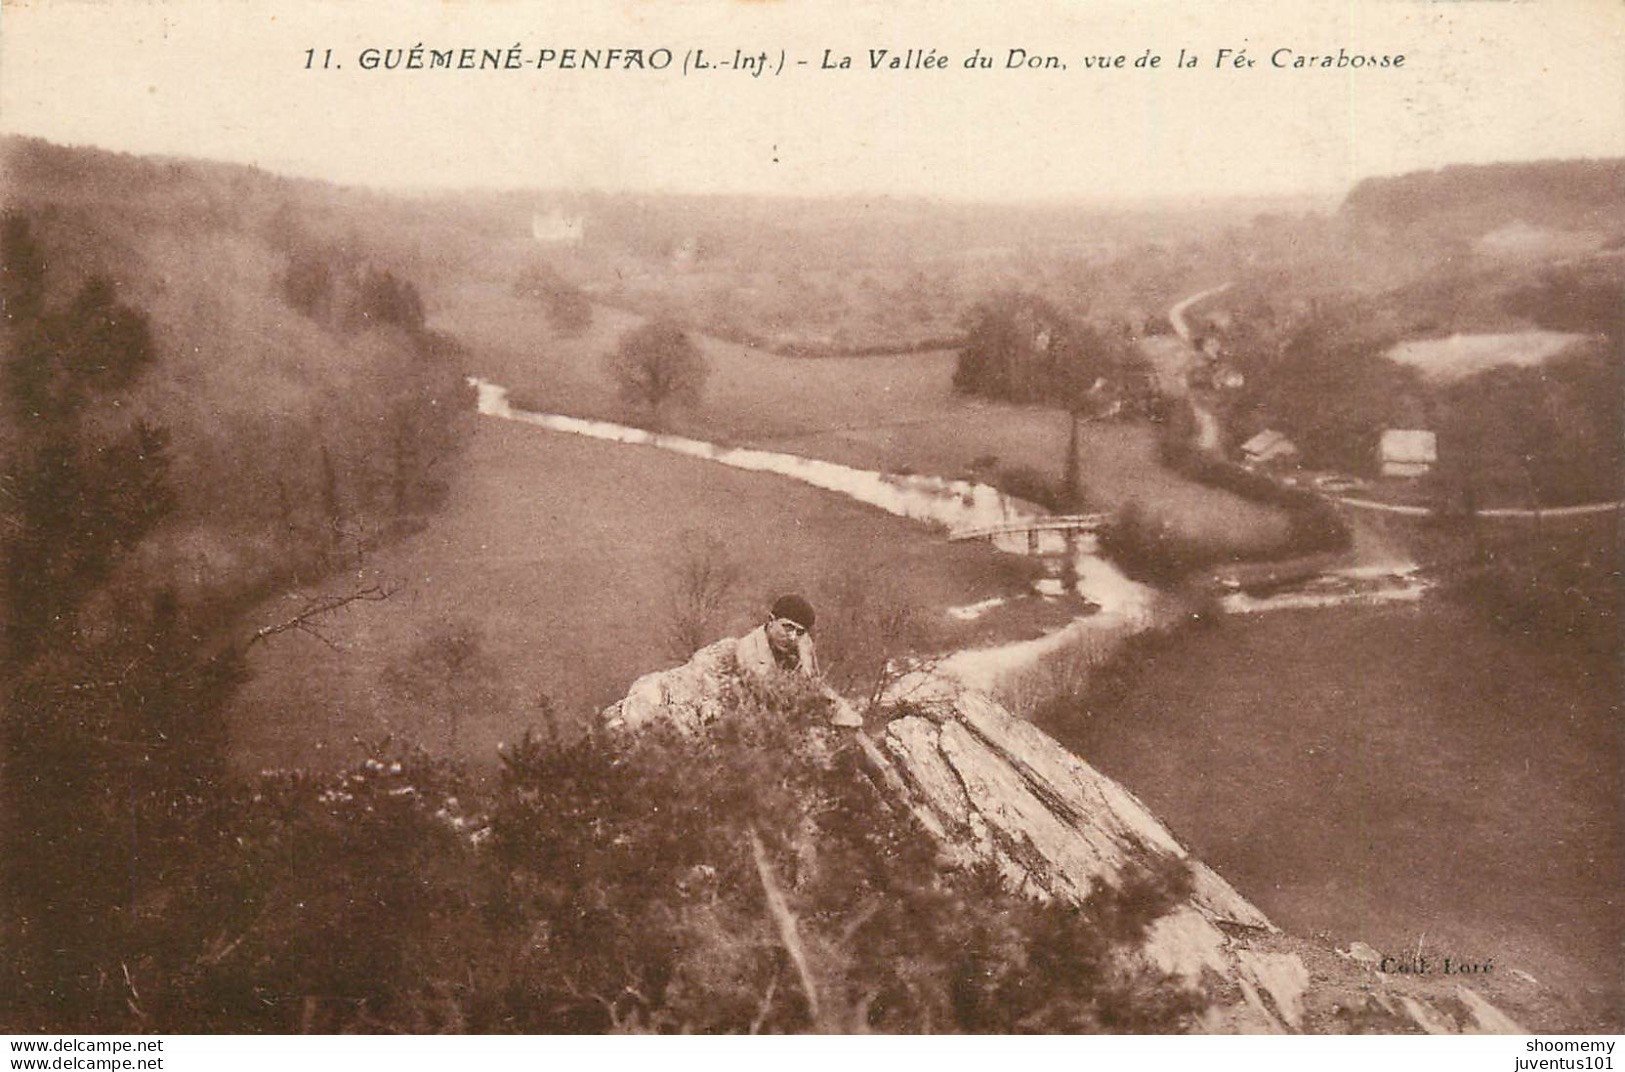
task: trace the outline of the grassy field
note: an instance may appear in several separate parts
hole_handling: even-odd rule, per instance
[[[652,450],[597,443],[482,418],[454,498],[425,531],[368,563],[368,572],[400,588],[388,602],[351,606],[327,624],[334,646],[291,633],[257,649],[255,679],[234,704],[237,750],[245,766],[320,764],[354,756],[355,744],[388,736],[479,759],[538,720],[543,695],[572,723],[622,695],[633,676],[676,661],[666,639],[667,591],[685,534],[694,531],[722,536],[741,569],[740,591],[719,631],[742,632],[776,589],[799,588],[828,603],[870,583],[889,585],[921,617],[941,621],[943,608],[1022,590],[1029,565],[978,546],[950,544],[926,528],[777,477],[749,474]],[[963,401],[950,392],[953,354],[817,360],[786,358],[706,339],[712,374],[702,407],[674,415],[671,429],[721,442],[745,443],[884,470],[961,474],[986,455],[1060,475],[1067,422],[1058,411]],[[540,409],[629,421],[601,370],[600,357],[636,318],[600,307],[591,330],[577,339],[558,339],[538,307],[486,285],[441,293],[432,324],[464,345],[468,370],[511,386],[517,403]],[[1184,526],[1245,544],[1273,540],[1282,525],[1275,513],[1180,478],[1158,466],[1149,427],[1091,425],[1085,447],[1086,486],[1101,506],[1152,500]],[[997,618],[1006,633],[1027,635],[1048,611],[1039,605]],[[992,618],[938,637],[943,646],[988,642]],[[264,622],[288,615],[291,605],[271,604],[260,613]]]
[[[670,430],[715,441],[777,449],[866,468],[957,476],[969,472],[976,461],[992,456],[1002,465],[1032,467],[1059,481],[1064,467],[1068,420],[1057,410],[965,400],[950,389],[955,356],[952,352],[857,358],[792,359],[709,338],[700,340],[710,361],[711,377],[700,407],[671,415]],[[446,293],[433,312],[433,325],[467,344],[471,372],[510,386],[516,406],[634,423],[640,416],[622,406],[602,370],[601,357],[637,318],[599,307],[591,330],[576,339],[557,338],[537,306],[491,288],[473,285]],[[1099,423],[1084,427],[1081,473],[1093,503],[1111,510],[1134,500],[1151,507],[1187,535],[1222,541],[1243,550],[1271,545],[1285,534],[1285,521],[1278,512],[1187,480],[1158,464],[1152,428],[1143,424]]]
[[[1497,973],[1483,987],[1534,1029],[1619,1030],[1625,850],[1621,819],[1622,779],[1618,667],[1532,647],[1458,610],[1426,603],[1419,609],[1284,612],[1179,635],[1129,666],[1119,699],[1102,699],[1046,727],[1085,758],[1132,789],[1202,857],[1289,931],[1367,942],[1383,953],[1413,952],[1420,944],[1429,958],[1493,958]],[[1514,968],[1576,1002],[1575,1008],[1532,1007]]]
[[[292,632],[255,647],[254,679],[233,704],[234,749],[245,767],[323,765],[355,758],[353,741],[394,737],[475,759],[491,760],[494,746],[541,722],[539,698],[545,694],[571,723],[620,697],[636,675],[677,662],[667,642],[668,588],[685,534],[692,529],[721,537],[741,574],[736,594],[717,624],[717,636],[754,627],[774,594],[800,589],[828,613],[853,588],[894,586],[920,614],[945,623],[944,608],[1026,589],[1025,564],[977,543],[950,544],[938,532],[782,478],[743,472],[646,448],[601,443],[494,420],[481,420],[470,443],[466,472],[445,511],[423,532],[379,555],[367,572],[399,587],[389,601],[353,605],[324,623],[334,646]],[[267,605],[258,617],[267,623],[288,616],[292,603]],[[960,625],[968,639],[979,626]]]

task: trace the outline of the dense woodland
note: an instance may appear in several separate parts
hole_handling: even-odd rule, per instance
[[[212,184],[191,170],[20,144],[8,156],[15,192],[0,233],[5,309],[0,428],[4,574],[0,615],[5,673],[6,918],[3,923],[8,1024],[135,1028],[109,971],[140,963],[167,935],[163,915],[222,835],[210,820],[239,803],[242,788],[229,779],[222,708],[245,674],[244,652],[256,639],[236,618],[253,600],[355,567],[378,542],[421,523],[442,499],[454,468],[457,427],[466,417],[466,392],[449,343],[426,331],[416,287],[354,243],[311,241],[286,224],[295,212],[279,202],[277,226],[255,216],[253,201],[211,200]]]

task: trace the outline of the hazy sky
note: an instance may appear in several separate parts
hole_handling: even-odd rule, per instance
[[[576,187],[814,194],[859,192],[993,199],[1340,191],[1358,177],[1468,161],[1625,155],[1625,5],[1616,0],[1143,1],[871,3],[788,0],[557,3],[510,0],[389,3],[219,0],[5,0],[0,12],[0,128],[63,142],[249,162],[274,170],[379,186]],[[361,69],[362,49],[412,49],[518,51],[519,70],[460,70]],[[544,49],[671,49],[667,71],[565,70],[535,66]],[[1357,55],[1405,55],[1402,68],[1278,70],[1270,56],[1336,54],[1339,47]],[[870,70],[871,49],[916,49],[948,57],[946,70]],[[679,70],[697,48],[711,64],[763,51],[783,71]],[[1012,48],[1061,58],[1068,70],[1007,69]],[[1256,67],[1215,69],[1219,48],[1245,49]],[[1084,57],[1127,55],[1127,69],[1086,69]],[[852,58],[852,70],[821,70],[825,51]],[[973,49],[993,60],[992,70],[964,68]],[[1162,59],[1155,70],[1131,66],[1148,49]],[[1180,49],[1198,57],[1196,68],[1175,68]]]

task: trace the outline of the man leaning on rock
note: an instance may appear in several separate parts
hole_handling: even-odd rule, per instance
[[[723,676],[730,671],[762,678],[783,674],[799,675],[819,684],[818,688],[832,704],[831,724],[844,727],[862,727],[862,718],[849,702],[820,681],[815,648],[811,632],[817,616],[807,599],[791,593],[775,600],[764,623],[741,638],[727,638],[700,650],[685,665],[645,675],[634,682],[624,699],[604,712],[610,728],[636,728],[663,714],[692,729],[709,720],[722,693]]]

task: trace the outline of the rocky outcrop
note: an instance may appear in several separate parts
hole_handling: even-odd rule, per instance
[[[1179,867],[1189,874],[1189,893],[1153,924],[1135,956],[1200,993],[1207,1010],[1198,1027],[1209,1032],[1521,1033],[1517,1024],[1478,994],[1449,980],[1378,973],[1370,960],[1287,935],[1218,874],[1192,856],[1135,795],[987,697],[941,674],[912,673],[892,683],[855,736],[876,782],[911,811],[939,845],[948,866],[991,865],[1010,887],[1042,899],[1081,905],[1104,885],[1122,890],[1132,877]],[[671,718],[687,732],[700,732],[725,690],[712,679],[727,663],[704,651],[686,666],[638,681],[638,717],[628,719],[626,703],[604,712],[608,723],[630,729],[653,718]]]
[[[605,727],[615,731],[635,730],[659,719],[688,733],[697,733],[718,717],[727,702],[730,684],[743,678],[779,676],[780,672],[771,669],[771,658],[760,630],[743,638],[724,638],[697,651],[687,663],[665,670],[648,673],[635,680],[624,698],[607,708],[601,715]],[[811,670],[788,675],[800,678],[824,697],[831,725],[849,728],[861,727],[863,720],[849,702],[820,681],[810,639],[802,637],[802,660]],[[753,637],[759,650],[754,659],[747,646]]]
[[[901,678],[888,689],[882,703],[884,729],[861,743],[883,783],[903,798],[951,857],[962,863],[991,863],[1011,885],[1040,897],[1080,904],[1102,883],[1117,886],[1148,865],[1173,859],[1189,867],[1192,888],[1187,900],[1153,924],[1140,954],[1148,963],[1203,991],[1209,1006],[1201,1027],[1214,1032],[1382,1031],[1387,1032],[1518,1032],[1522,1029],[1482,997],[1460,985],[1382,975],[1346,956],[1281,933],[1266,916],[1210,868],[1192,856],[1133,794],[988,698],[943,677],[920,673]]]

